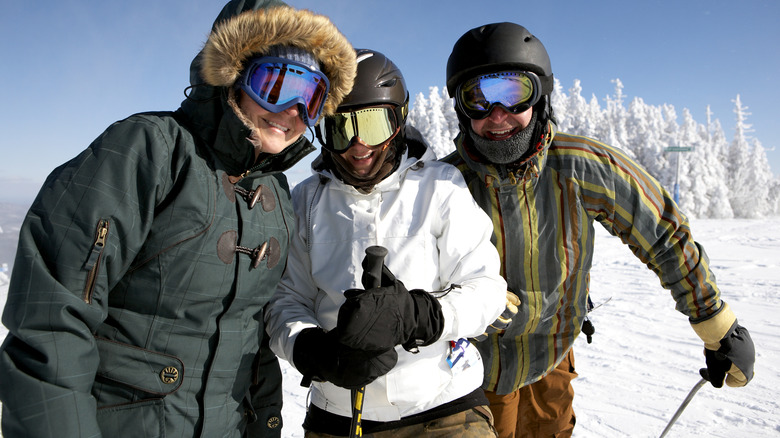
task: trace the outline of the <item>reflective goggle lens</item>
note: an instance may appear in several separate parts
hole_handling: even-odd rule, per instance
[[[247,68],[241,87],[253,100],[266,110],[276,113],[280,112],[298,103],[302,108],[301,114],[304,121],[308,126],[314,126],[322,110],[329,88],[329,81],[324,74],[316,70],[312,71],[305,65],[282,58],[264,57],[257,60]]]
[[[325,147],[335,152],[340,153],[348,149],[354,137],[359,137],[367,146],[378,146],[386,142],[396,133],[398,126],[393,108],[384,107],[372,107],[350,112],[343,112],[323,118],[320,124],[321,131],[324,135]]]
[[[532,106],[539,100],[541,86],[538,78],[533,72],[506,71],[478,76],[463,83],[458,89],[456,95],[456,103],[463,112],[472,119],[480,119],[486,117],[495,105],[500,105],[512,113],[516,114],[523,111]]]

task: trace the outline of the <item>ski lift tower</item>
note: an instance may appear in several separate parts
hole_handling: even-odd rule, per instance
[[[675,203],[679,204],[679,184],[680,162],[680,157],[679,153],[693,151],[693,146],[669,146],[665,148],[665,152],[674,152],[678,153],[676,163],[676,174],[674,188],[674,199]]]

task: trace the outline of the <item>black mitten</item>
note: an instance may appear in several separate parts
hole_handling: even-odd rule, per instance
[[[397,362],[397,352],[392,348],[381,351],[367,351],[350,348],[338,342],[334,332],[326,332],[320,328],[308,328],[299,333],[294,345],[293,360],[296,369],[303,374],[304,380],[327,381],[344,388],[351,389],[357,389],[369,384],[392,369]]]
[[[419,346],[429,345],[440,338],[444,325],[444,320],[440,305],[437,299],[425,291],[417,289],[408,291],[402,282],[395,277],[386,266],[383,266],[381,286],[368,289],[351,289],[344,292],[345,300],[339,311],[337,328],[339,342],[352,348],[363,350],[385,350],[402,344],[407,351],[414,351]]]

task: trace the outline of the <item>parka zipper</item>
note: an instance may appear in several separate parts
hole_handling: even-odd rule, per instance
[[[103,252],[106,244],[109,228],[109,221],[105,219],[100,219],[98,223],[95,235],[95,240],[88,258],[83,267],[83,269],[88,271],[88,274],[83,294],[83,300],[89,305],[91,302],[99,270]]]

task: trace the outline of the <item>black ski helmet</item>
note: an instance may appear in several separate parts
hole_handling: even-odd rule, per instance
[[[356,49],[357,71],[352,90],[341,102],[335,113],[355,111],[361,108],[382,105],[391,105],[399,130],[389,144],[384,162],[390,162],[394,165],[388,170],[383,164],[376,180],[372,175],[372,181],[359,181],[369,183],[358,186],[353,181],[356,175],[349,175],[349,170],[337,164],[339,153],[334,152],[326,147],[325,137],[320,124],[316,124],[315,131],[318,140],[323,146],[321,167],[331,169],[338,178],[356,187],[371,188],[374,184],[395,171],[398,167],[406,149],[405,123],[408,112],[409,95],[403,75],[398,67],[382,53],[369,49]]]
[[[510,22],[504,22],[484,25],[470,30],[463,35],[455,44],[447,62],[446,76],[446,84],[450,96],[454,98],[458,85],[462,82],[481,74],[510,69],[530,71],[538,75],[542,85],[542,95],[551,95],[554,86],[553,75],[548,54],[542,43],[524,27]]]
[[[369,49],[356,49],[357,67],[357,72],[352,90],[342,101],[335,112],[348,112],[359,108],[384,104],[392,106],[398,125],[402,128],[393,142],[400,154],[405,148],[404,126],[408,112],[409,95],[403,75],[398,67],[382,53]],[[322,145],[326,143],[319,124],[315,128],[315,134]]]
[[[377,51],[369,49],[356,49],[357,63],[357,73],[352,90],[342,101],[336,112],[348,111],[355,108],[375,105],[388,104],[394,106],[397,120],[401,126],[404,124],[408,111],[409,94],[401,71],[392,61],[383,54]]]

